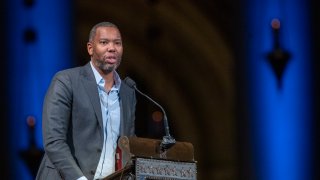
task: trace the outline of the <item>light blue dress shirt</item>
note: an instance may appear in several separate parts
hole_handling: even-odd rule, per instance
[[[104,141],[102,151],[98,165],[95,174],[94,179],[101,179],[109,175],[115,171],[115,156],[117,144],[117,140],[119,135],[120,127],[120,113],[119,92],[121,84],[121,80],[117,72],[114,71],[114,79],[115,83],[109,92],[106,91],[104,87],[105,83],[104,79],[101,76],[95,68],[93,67],[92,62],[90,62],[96,81],[99,94],[102,113],[104,134]]]

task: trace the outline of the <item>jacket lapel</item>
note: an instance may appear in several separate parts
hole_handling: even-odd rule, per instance
[[[127,119],[127,113],[126,113],[128,109],[126,108],[128,108],[126,104],[127,104],[127,98],[126,85],[125,87],[122,81],[119,94],[120,100],[120,130],[120,136],[122,136],[126,135],[125,128],[125,119]]]
[[[82,74],[81,72],[82,77],[81,79],[87,93],[88,97],[89,97],[91,102],[97,118],[101,129],[102,131],[100,132],[103,132],[103,124],[101,108],[100,100],[96,82],[90,63],[88,63],[83,67]]]

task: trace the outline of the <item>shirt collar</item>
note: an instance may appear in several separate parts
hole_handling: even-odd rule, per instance
[[[104,80],[100,74],[93,65],[91,60],[90,63],[90,64],[93,71],[95,78],[97,86],[98,85],[99,85],[102,81],[104,85]],[[113,85],[112,90],[116,90],[119,91],[121,84],[121,80],[119,74],[115,71],[113,71],[114,75],[114,80],[115,84]]]

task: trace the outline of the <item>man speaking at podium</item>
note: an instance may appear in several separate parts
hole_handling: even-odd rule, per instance
[[[117,145],[117,140],[119,136],[134,136],[134,128],[136,97],[134,89],[122,82],[116,70],[121,61],[123,50],[121,35],[118,28],[114,24],[107,22],[103,22],[96,25],[91,29],[87,46],[88,52],[91,58],[90,62],[83,66],[61,71],[56,74],[52,80],[44,101],[43,112],[43,137],[45,153],[38,172],[36,179],[41,180],[55,180],[59,179],[72,180],[102,179],[115,171],[115,153]]]

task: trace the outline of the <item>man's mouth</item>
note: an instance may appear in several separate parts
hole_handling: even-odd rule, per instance
[[[117,62],[117,60],[116,56],[108,56],[105,58],[107,63],[113,64]]]

